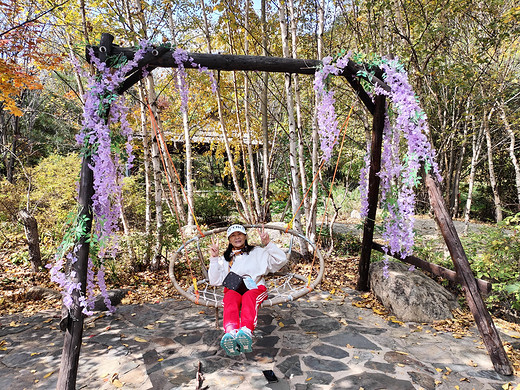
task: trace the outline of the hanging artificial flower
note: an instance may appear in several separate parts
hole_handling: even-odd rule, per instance
[[[97,58],[91,48],[90,57],[97,72],[95,75],[82,74],[88,78],[88,90],[84,97],[83,128],[76,138],[82,152],[90,154],[92,163],[94,195],[92,197],[94,232],[90,240],[91,247],[96,253],[95,259],[89,258],[88,263],[86,293],[87,297],[81,296],[81,284],[73,282],[75,275],[67,271],[77,260],[77,248],[74,244],[79,234],[84,234],[81,220],[76,221],[75,234],[67,234],[55,257],[54,264],[49,264],[51,279],[62,287],[63,302],[66,307],[70,308],[72,304],[72,294],[75,290],[80,291],[80,301],[84,314],[91,315],[94,302],[94,289],[97,285],[109,310],[113,311],[106,289],[103,260],[107,256],[115,256],[117,249],[117,242],[115,234],[120,213],[121,177],[125,170],[130,168],[133,160],[132,149],[132,130],[127,119],[128,109],[124,98],[116,92],[129,72],[138,66],[138,62],[150,48],[147,41],[142,41],[132,60],[128,61],[123,56],[110,60],[117,62],[108,65]],[[93,273],[97,269],[97,278]],[[77,70],[81,68],[76,64]],[[63,261],[65,256],[67,264]]]
[[[91,153],[92,168],[94,179],[93,209],[94,231],[90,243],[95,256],[88,258],[86,296],[81,296],[81,285],[74,282],[74,273],[65,271],[77,261],[75,242],[78,234],[68,233],[55,256],[54,264],[49,264],[51,279],[62,287],[63,302],[66,307],[70,308],[72,304],[72,294],[75,290],[80,292],[79,302],[85,315],[91,315],[94,304],[94,288],[98,286],[108,310],[113,311],[106,288],[103,259],[107,256],[114,257],[118,249],[117,238],[115,234],[120,213],[121,182],[120,178],[131,166],[133,160],[132,149],[132,130],[127,119],[128,109],[124,97],[118,94],[118,88],[129,73],[137,68],[139,60],[152,49],[147,40],[142,40],[132,60],[128,61],[123,57],[111,58],[109,64],[99,61],[91,48],[90,57],[97,72],[94,76],[85,74],[77,63],[73,60],[78,71],[88,78],[88,91],[85,96],[83,119],[83,129],[76,139],[84,153]],[[211,72],[206,68],[196,64],[186,51],[176,48],[172,54],[180,73],[178,88],[180,92],[182,109],[187,110],[188,90],[185,78],[184,63],[188,61],[191,66],[208,75],[212,82],[212,91],[216,92],[216,82]],[[82,221],[77,220],[74,232],[83,232]],[[149,72],[143,68],[143,77]]]
[[[322,157],[326,162],[330,159],[333,148],[339,137],[339,128],[334,106],[335,101],[333,89],[328,88],[328,83],[331,75],[339,75],[347,65],[350,57],[350,52],[345,55],[340,57],[335,61],[330,57],[325,57],[322,62],[323,65],[320,71],[315,73],[314,86],[318,100],[317,113],[318,127],[321,143],[320,147],[323,153]]]
[[[373,86],[373,93],[385,95],[389,97],[389,114],[385,119],[382,151],[381,170],[378,174],[381,179],[381,206],[383,210],[383,238],[387,243],[384,248],[387,254],[398,254],[403,258],[411,254],[414,241],[413,228],[414,224],[415,194],[414,189],[419,182],[419,170],[422,163],[427,173],[432,170],[440,181],[440,176],[435,159],[435,153],[427,137],[429,131],[425,113],[421,108],[410,84],[404,67],[396,60],[390,60],[383,58],[375,63],[384,71],[384,80],[391,90],[388,92],[378,85]],[[349,55],[341,58],[334,64],[331,57],[323,59],[323,69],[316,73],[314,87],[318,96],[318,121],[323,159],[329,160],[338,132],[337,121],[334,110],[334,93],[326,87],[326,79],[331,74],[340,74],[348,62]],[[370,166],[370,145],[367,145],[367,152],[364,159],[365,164],[360,173],[361,215],[366,219],[368,207],[368,174]]]

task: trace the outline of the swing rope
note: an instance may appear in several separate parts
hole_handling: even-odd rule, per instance
[[[346,135],[346,126],[347,126],[353,110],[353,104],[350,109],[349,113],[346,119],[344,127],[343,135],[337,160],[335,168],[328,195],[322,220],[320,227],[320,231],[322,230],[325,223],[325,219],[327,214],[329,202],[331,197],[336,175],[338,169],[340,157],[342,152]],[[321,240],[321,235],[318,235],[317,246]]]
[[[181,186],[184,195],[186,196],[185,192],[176,169],[171,158],[161,131],[158,127],[158,125],[149,103],[148,105],[151,121],[159,151],[163,168],[166,174],[169,175],[164,156],[162,145],[164,145],[164,150],[167,155]],[[192,269],[190,260],[187,252],[185,252],[185,257],[187,262],[190,275],[194,289],[194,293],[196,297],[197,303],[199,299],[198,283]],[[183,230],[180,228],[181,226],[180,218],[177,207],[174,207],[177,221],[183,245],[185,245],[186,241]],[[171,198],[174,202],[175,199],[171,185],[170,180],[167,180]],[[199,226],[194,214],[192,213],[198,230],[202,237],[204,234]],[[193,211],[189,202],[187,202],[191,211]]]

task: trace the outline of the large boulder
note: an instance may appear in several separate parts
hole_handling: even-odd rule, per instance
[[[403,322],[419,322],[430,323],[439,320],[453,318],[452,311],[459,307],[456,297],[444,288],[418,270],[408,271],[409,267],[401,263],[393,262],[388,262],[388,278],[383,275],[384,262],[371,263],[370,270],[370,285],[373,293],[390,312]]]
[[[113,290],[107,290],[108,297],[112,306],[114,307],[120,304],[122,300],[128,293],[131,289],[115,289]],[[94,303],[94,311],[107,311],[108,309],[104,301],[104,297],[101,295],[96,295]]]

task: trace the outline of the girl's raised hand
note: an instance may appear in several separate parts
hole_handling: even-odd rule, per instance
[[[264,224],[263,223],[261,229],[258,229],[258,233],[261,239],[262,245],[265,246],[270,242],[270,238],[268,233],[266,232],[264,228]]]
[[[211,257],[218,257],[219,255],[219,241],[217,236],[216,240],[214,236],[211,236],[211,240],[212,244],[210,247],[210,253]]]

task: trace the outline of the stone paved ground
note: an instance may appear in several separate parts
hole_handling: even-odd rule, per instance
[[[196,306],[185,301],[171,300],[156,304],[120,306],[114,316],[96,315],[87,319],[78,375],[77,389],[195,389],[198,366],[202,367],[204,385],[211,389],[366,389],[410,390],[415,389],[501,389],[506,382],[515,387],[520,381],[517,376],[505,377],[495,372],[476,329],[472,329],[472,335],[457,339],[450,333],[439,332],[429,327],[411,323],[402,325],[384,319],[369,310],[352,306],[351,300],[359,298],[357,291],[348,290],[344,300],[321,293],[313,293],[295,302],[261,310],[252,353],[234,358],[227,357],[219,347],[220,329],[215,328],[215,309]],[[58,313],[47,311],[29,318],[16,316],[0,317],[0,390],[35,389],[56,389],[63,336],[58,329]],[[502,338],[520,349],[519,334],[500,329]],[[276,373],[280,382],[268,384],[261,371],[271,369]]]

